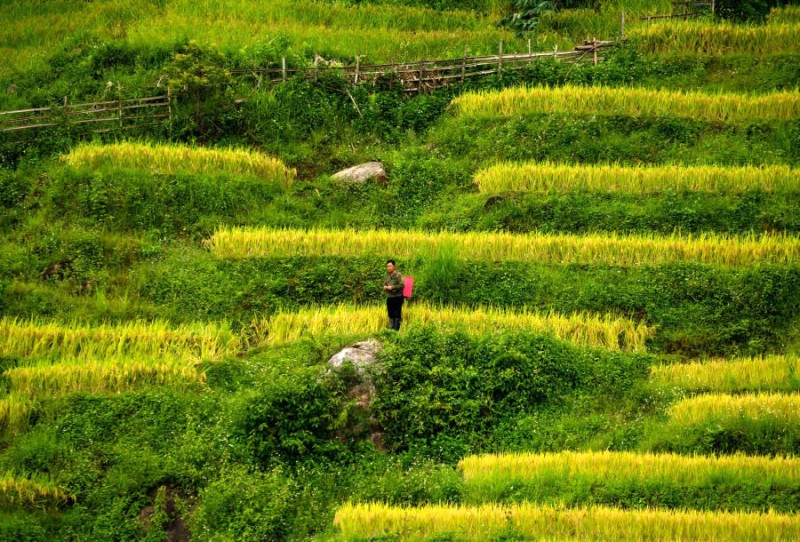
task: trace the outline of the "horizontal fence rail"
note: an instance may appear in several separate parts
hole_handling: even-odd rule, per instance
[[[550,58],[565,62],[593,61],[596,65],[603,58],[597,53],[603,48],[613,46],[615,42],[594,40],[585,42],[568,51],[535,52],[503,54],[501,41],[498,55],[468,57],[466,53],[462,58],[387,64],[361,65],[359,60],[354,66],[339,66],[321,65],[317,60],[313,67],[287,68],[285,57],[280,66],[231,71],[231,75],[265,75],[270,83],[280,83],[292,78],[315,79],[326,73],[339,73],[349,84],[375,83],[384,78],[397,82],[408,93],[426,92],[457,82],[463,83],[470,78],[524,69],[531,63]],[[150,125],[172,117],[172,95],[120,99],[70,105],[65,99],[64,105],[0,112],[0,133],[31,129],[99,123],[106,127],[93,130],[98,133],[118,129],[135,128]]]
[[[61,106],[46,107],[0,112],[0,131],[8,132],[20,130],[68,125],[75,125],[97,123],[116,123],[120,128],[140,126],[140,120],[161,119],[168,118],[171,113],[170,99],[167,95],[150,97],[121,99],[108,101],[74,104],[65,103]]]
[[[374,83],[382,78],[393,77],[410,93],[429,91],[456,82],[463,82],[469,78],[523,69],[532,62],[552,58],[564,62],[599,61],[598,50],[615,45],[613,41],[588,41],[571,50],[565,51],[536,52],[505,54],[501,52],[496,55],[454,58],[439,60],[425,60],[412,62],[385,64],[362,65],[357,61],[355,65],[347,66],[321,65],[318,61],[312,67],[288,68],[284,59],[281,66],[231,71],[234,75],[262,75],[271,83],[283,82],[292,77],[300,77],[304,79],[315,79],[325,74],[338,73],[346,80],[354,84],[363,83]]]

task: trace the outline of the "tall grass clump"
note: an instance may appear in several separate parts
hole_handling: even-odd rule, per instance
[[[162,173],[173,173],[178,171],[200,173],[224,173],[236,175],[250,175],[279,182],[285,186],[290,186],[296,175],[296,171],[287,167],[282,161],[277,158],[245,149],[215,149],[169,144],[156,144],[140,142],[122,142],[110,144],[86,143],[73,148],[68,154],[63,156],[63,160],[70,165],[97,168],[105,166],[124,167]]]
[[[68,494],[63,489],[48,482],[17,477],[11,473],[6,473],[0,480],[0,507],[4,509],[14,509],[23,508],[31,510],[54,510],[76,500],[74,496]]]
[[[3,317],[0,321],[0,356],[17,357],[76,357],[83,359],[119,356],[136,356],[151,357],[171,354],[186,359],[214,359],[238,353],[244,348],[242,337],[233,332],[227,324],[199,323],[188,325],[175,326],[163,321],[145,322],[139,321],[116,324],[88,325],[75,322],[70,324]]]
[[[457,116],[492,117],[510,117],[528,114],[570,113],[579,114],[624,115],[635,117],[684,117],[710,122],[790,121],[800,116],[800,92],[777,92],[763,95],[717,94],[624,87],[615,88],[599,86],[592,87],[564,86],[556,88],[543,87],[515,88],[499,91],[466,93],[454,99],[449,107]]]
[[[543,503],[565,502],[570,505],[593,503],[639,508],[656,505],[671,508],[731,509],[762,510],[779,507],[782,511],[793,512],[799,507],[791,496],[800,489],[800,460],[793,457],[769,457],[740,455],[722,456],[690,456],[682,455],[601,451],[597,452],[567,452],[553,453],[488,454],[468,457],[458,462],[465,481],[464,502],[477,503],[497,501],[510,502],[529,501]]]
[[[800,260],[800,239],[792,236],[770,234],[757,237],[752,235],[738,237],[701,234],[696,236],[675,234],[668,236],[603,234],[581,235],[532,233],[524,234],[473,232],[468,233],[374,230],[324,230],[320,229],[298,230],[263,228],[236,228],[222,227],[204,245],[221,258],[312,256],[363,256],[398,257],[410,259],[437,254],[439,246],[455,249],[461,259],[500,261],[504,260],[617,265],[661,264],[670,262],[689,261],[735,267],[757,264],[789,264]]]
[[[630,32],[630,39],[643,51],[649,53],[682,53],[720,55],[729,53],[750,54],[765,54],[787,52],[797,52],[798,48],[796,37],[800,31],[800,24],[787,18],[783,23],[773,18],[772,24],[764,25],[746,25],[723,22],[691,21],[665,21],[645,26],[640,26]]]
[[[733,193],[751,191],[800,192],[800,171],[786,166],[756,167],[683,166],[676,165],[640,167],[628,167],[615,164],[587,165],[577,165],[529,162],[525,163],[500,163],[478,171],[474,178],[474,183],[483,193],[571,191],[579,190],[644,193],[658,193],[668,191],[718,192]]]
[[[650,381],[657,386],[675,387],[691,392],[706,392],[733,393],[747,391],[800,391],[800,358],[793,356],[769,356],[765,357],[727,360],[722,359],[688,363],[663,364],[651,367]]]
[[[410,327],[433,326],[449,328],[464,328],[468,333],[481,334],[504,330],[524,330],[552,335],[559,339],[583,345],[607,348],[615,350],[645,351],[646,341],[653,333],[653,329],[624,318],[607,315],[580,313],[569,315],[531,311],[513,311],[492,307],[470,309],[430,305],[416,301],[404,310],[403,332]],[[348,305],[339,305],[305,309],[295,312],[280,312],[265,320],[257,321],[252,324],[255,333],[262,343],[275,345],[286,344],[306,335],[317,336],[328,334],[355,335],[375,334],[385,327],[385,308],[379,306],[367,307],[356,307]]]
[[[800,23],[800,5],[785,5],[787,6],[773,8],[767,16],[767,22],[770,24],[791,24]]]
[[[570,539],[589,540],[648,541],[678,540],[687,541],[732,540],[764,541],[789,540],[800,536],[800,522],[795,516],[767,513],[676,511],[652,509],[633,511],[602,507],[569,509],[540,506],[527,503],[506,506],[490,504],[476,507],[460,506],[430,505],[419,507],[398,507],[375,503],[363,504],[347,504],[337,511],[334,522],[346,539],[363,538],[392,535],[398,540],[418,540],[438,536],[455,535],[458,540],[485,540],[502,536],[514,539],[521,537],[558,540]]]

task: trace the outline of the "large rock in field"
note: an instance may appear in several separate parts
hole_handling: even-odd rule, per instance
[[[363,378],[369,378],[369,373],[368,369],[376,364],[376,356],[381,351],[382,345],[380,342],[374,339],[368,339],[368,340],[356,343],[350,346],[344,348],[335,354],[329,359],[328,364],[335,368],[339,368],[348,361],[354,365],[359,375]]]
[[[387,178],[385,170],[381,162],[371,161],[351,167],[335,173],[332,177],[337,180],[350,183],[363,183],[371,179],[382,181]]]
[[[371,369],[378,364],[377,356],[382,348],[382,343],[374,339],[370,339],[344,348],[329,359],[328,364],[332,369],[339,369],[348,362],[352,364],[355,369],[355,378],[347,378],[347,384],[348,388],[347,393],[348,397],[354,400],[357,406],[356,415],[352,418],[354,422],[339,430],[337,436],[344,441],[354,438],[362,438],[367,435],[378,451],[384,451],[383,433],[370,410],[377,392],[372,379]]]

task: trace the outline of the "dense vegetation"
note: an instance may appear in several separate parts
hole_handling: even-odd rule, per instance
[[[91,123],[0,133],[0,473],[0,541],[5,540],[519,540],[545,537],[637,540],[642,536],[752,539],[797,533],[800,432],[797,352],[800,347],[800,139],[798,7],[790,2],[716,2],[720,11],[689,21],[642,22],[640,16],[669,14],[671,1],[527,2],[467,0],[273,2],[153,0],[84,2],[60,0],[46,3],[8,2],[0,7],[0,110],[11,110],[171,93],[170,119],[132,128],[115,125],[99,134]],[[550,59],[421,94],[408,94],[395,76],[356,86],[328,66],[374,63],[495,53],[502,38],[506,52],[564,49],[590,37],[618,40],[623,10],[628,40],[602,52],[601,62],[562,63]],[[418,281],[400,334],[384,330],[381,286],[387,257]],[[365,373],[349,363],[333,370],[326,361],[342,347],[370,336],[383,342],[378,365]],[[323,67],[320,77],[273,83],[247,69],[282,64]],[[336,170],[369,160],[383,161],[387,178],[347,184],[330,177]]]

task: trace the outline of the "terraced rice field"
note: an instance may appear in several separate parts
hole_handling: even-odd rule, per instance
[[[565,315],[527,311],[512,311],[499,308],[472,308],[438,307],[424,303],[411,304],[404,313],[404,329],[426,326],[460,328],[475,334],[520,330],[552,335],[559,339],[586,346],[609,348],[614,350],[645,351],[647,338],[654,332],[646,326],[623,318],[605,315],[581,314]],[[341,305],[334,307],[326,306],[294,312],[280,312],[252,326],[261,343],[277,345],[289,343],[305,336],[320,336],[326,334],[343,334],[366,335],[378,333],[384,325],[383,318],[385,309],[381,307],[358,307]]]
[[[793,168],[777,166],[767,167],[674,166],[643,167],[627,167],[615,164],[583,166],[546,163],[502,163],[480,170],[475,174],[474,183],[482,193],[572,191],[577,190],[653,194],[668,191],[739,193],[750,191],[787,191],[800,192],[800,172]]]
[[[760,95],[712,94],[688,91],[684,92],[625,87],[620,88],[563,86],[556,88],[541,87],[517,88],[500,91],[466,93],[453,100],[450,107],[454,115],[465,117],[511,117],[516,115],[590,112],[603,115],[625,115],[635,117],[675,116],[710,122],[738,123],[758,120],[787,121],[800,117],[800,93],[787,91]]]
[[[602,234],[580,235],[531,233],[526,235],[503,233],[473,233],[461,234],[442,232],[371,230],[285,230],[266,228],[221,228],[204,244],[217,256],[231,259],[257,257],[316,256],[322,255],[395,257],[409,259],[422,256],[435,256],[441,251],[451,248],[461,259],[500,261],[505,260],[630,266],[635,265],[688,261],[729,266],[747,266],[759,263],[792,263],[800,260],[800,239],[782,234],[738,237],[704,234],[693,236],[676,234],[671,236]]]

